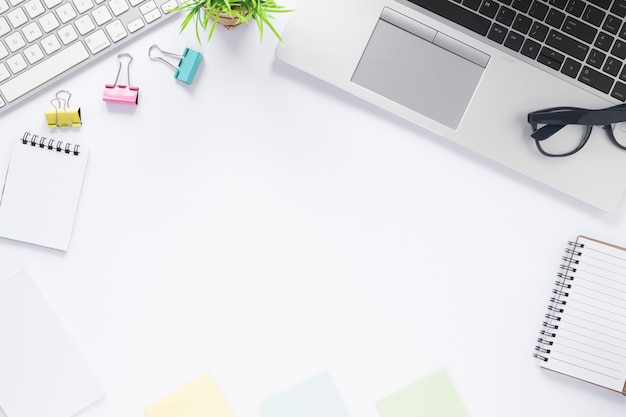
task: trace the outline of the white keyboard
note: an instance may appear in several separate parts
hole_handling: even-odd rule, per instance
[[[105,51],[117,47],[175,14],[166,12],[177,6],[177,0],[0,0],[0,114],[49,84],[102,56]]]

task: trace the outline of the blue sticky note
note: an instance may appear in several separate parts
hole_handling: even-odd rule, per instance
[[[286,391],[264,401],[260,406],[263,417],[349,417],[347,410],[329,374],[323,373],[293,387]]]

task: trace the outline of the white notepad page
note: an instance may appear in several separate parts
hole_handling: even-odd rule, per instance
[[[540,366],[620,392],[625,391],[626,375],[626,250],[615,246],[585,237],[579,236],[576,243],[570,250],[575,252],[571,261],[565,263],[563,273],[564,277],[559,280],[564,286],[556,285],[554,297],[561,303],[552,304],[557,310],[548,310],[548,316],[561,317],[557,319],[548,317],[547,325],[553,327],[544,327],[541,338],[554,344],[544,344],[543,348],[548,350],[540,355],[545,359],[538,362]]]
[[[13,144],[8,168],[0,197],[0,237],[12,239],[66,251],[69,245],[82,186],[87,160],[87,152],[81,148],[79,154],[66,153],[64,147],[68,144],[63,144],[61,151],[39,146],[38,137],[32,135],[30,139],[35,139],[34,147],[29,140],[25,145],[20,139]]]
[[[23,271],[8,279],[0,280],[0,364],[0,407],[8,417],[71,417],[103,396],[104,392],[86,362],[27,272]]]

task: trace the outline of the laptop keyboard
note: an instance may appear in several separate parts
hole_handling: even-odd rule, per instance
[[[47,85],[102,56],[105,52],[121,45],[174,14],[166,12],[177,6],[176,0],[0,0],[0,114]]]
[[[500,0],[407,0],[503,46],[512,52],[520,54],[538,63],[621,101],[626,101],[626,67],[622,64],[626,56],[626,0]]]

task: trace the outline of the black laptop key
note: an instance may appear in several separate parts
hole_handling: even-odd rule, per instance
[[[537,22],[535,22],[532,26],[529,32],[530,37],[540,42],[544,41],[549,31],[549,28],[541,23]]]
[[[496,17],[496,21],[501,24],[505,26],[511,26],[514,20],[516,15],[515,11],[507,7],[504,6],[500,8]]]
[[[594,49],[590,53],[586,61],[586,63],[596,68],[601,68],[604,61],[606,57],[606,54],[598,50]]]
[[[548,12],[549,8],[547,5],[536,0],[534,0],[530,10],[529,13],[532,17],[537,19],[540,20],[544,20]]]
[[[487,36],[490,39],[495,42],[499,43],[503,43],[508,32],[506,28],[502,26],[495,23],[494,23],[491,28]]]
[[[588,0],[589,2],[601,8],[601,9],[608,10],[611,5],[612,0]]]
[[[472,9],[473,10],[478,10],[478,9],[480,6],[481,0],[463,0],[462,4]]]
[[[540,44],[530,39],[526,39],[522,47],[521,52],[524,55],[532,59],[536,59],[539,53],[540,49]]]
[[[564,22],[562,27],[562,31],[579,39],[587,43],[592,43],[594,40],[598,31],[596,28],[589,25],[579,20],[569,17],[567,17]]]
[[[482,4],[479,10],[480,13],[490,18],[494,18],[496,15],[498,11],[499,6],[496,1],[489,0],[485,0]]]
[[[566,58],[561,70],[562,73],[572,78],[576,78],[582,66],[579,62],[574,60],[570,58]]]
[[[552,29],[545,41],[546,45],[550,46],[568,55],[583,61],[589,51],[589,46],[580,42],[577,40]]]
[[[524,13],[528,12],[532,3],[532,0],[513,0],[512,4],[511,4],[513,8]]]
[[[515,19],[514,24],[513,22],[512,28],[522,33],[527,34],[532,24],[532,20],[526,16],[521,14],[518,14]]]
[[[595,47],[600,49],[606,52],[608,52],[611,47],[612,43],[613,45],[614,38],[610,35],[603,32],[598,35],[594,44]]]
[[[606,13],[603,11],[591,5],[588,5],[583,13],[582,18],[593,25],[599,27],[604,20]]]
[[[549,4],[557,8],[561,9],[565,9],[565,8],[567,4],[567,0],[549,0]]]
[[[626,101],[626,84],[624,84],[620,82],[616,82],[616,84],[612,91],[611,96],[623,102]]]
[[[510,31],[507,36],[504,42],[504,45],[508,48],[513,50],[517,52],[520,50],[523,44],[524,38],[523,36],[513,31]]]
[[[621,17],[626,17],[626,0],[615,0],[615,1],[611,9],[611,12]]]
[[[613,78],[606,75],[589,67],[585,66],[582,71],[578,79],[582,82],[604,93],[609,93],[613,85]]]
[[[609,56],[606,60],[604,65],[602,69],[604,72],[614,77],[617,76],[621,68],[621,61],[617,59],[614,57]]]
[[[583,0],[570,0],[566,8],[566,12],[577,17],[581,17],[584,11],[586,5]]]
[[[621,59],[626,59],[626,42],[622,40],[618,39],[619,40],[616,40],[610,53]]]
[[[448,19],[453,22],[483,36],[488,34],[490,27],[490,20],[460,6],[451,2],[439,0],[408,0],[411,2],[433,13]]]
[[[556,28],[560,28],[564,21],[566,16],[563,12],[560,11],[555,9],[551,9],[548,13],[548,14],[545,20],[545,23],[551,26]]]
[[[613,15],[608,15],[606,18],[602,27],[602,29],[614,35],[618,33],[622,20],[618,18]]]
[[[548,55],[543,55],[543,53],[540,53],[537,59],[537,61],[553,69],[558,71],[560,69],[562,62]]]

